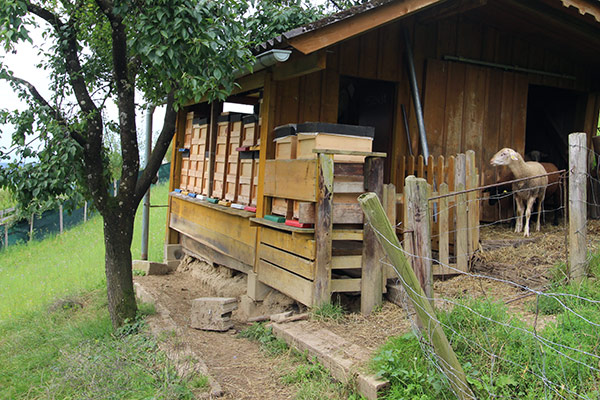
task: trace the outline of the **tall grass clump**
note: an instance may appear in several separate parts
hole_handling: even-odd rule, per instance
[[[600,343],[598,328],[600,314],[596,303],[571,299],[572,312],[563,309],[554,321],[547,322],[536,328],[520,319],[502,303],[485,300],[467,299],[458,303],[449,311],[439,311],[438,317],[455,352],[464,369],[472,389],[479,399],[510,398],[528,399],[549,398],[575,399],[580,398],[598,399],[598,359],[594,356]],[[422,399],[453,398],[443,377],[423,353],[423,349],[428,350],[428,344],[421,345],[414,335],[391,339],[378,353],[373,362],[373,368],[380,375],[391,380],[392,386],[387,399],[417,398]]]

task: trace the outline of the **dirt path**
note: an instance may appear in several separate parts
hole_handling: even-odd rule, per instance
[[[179,329],[177,339],[191,347],[203,360],[212,376],[220,385],[224,393],[222,399],[290,399],[294,397],[295,391],[294,387],[281,384],[281,377],[292,369],[294,364],[293,360],[288,356],[274,357],[269,356],[260,351],[258,344],[244,339],[237,338],[236,333],[248,325],[236,322],[234,329],[224,333],[204,331],[189,328],[189,317],[192,299],[214,295],[208,288],[204,287],[188,274],[177,273],[164,276],[155,276],[135,277],[135,281],[140,283],[167,310]]]

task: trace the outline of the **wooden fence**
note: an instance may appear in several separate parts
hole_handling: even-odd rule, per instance
[[[400,165],[400,175],[404,178],[412,175],[426,180],[429,185],[429,209],[431,232],[431,247],[434,253],[434,257],[438,262],[434,267],[434,275],[449,275],[457,272],[445,266],[455,264],[452,268],[467,272],[469,259],[479,245],[480,195],[478,188],[479,175],[475,162],[475,152],[470,150],[464,154],[460,154],[446,158],[442,156],[430,156],[426,165],[423,156],[416,157],[412,156],[403,158]],[[404,243],[411,243],[412,235],[407,216],[408,208],[404,206],[404,188],[398,188],[403,192],[396,195],[397,203],[400,207],[397,223],[404,233]]]

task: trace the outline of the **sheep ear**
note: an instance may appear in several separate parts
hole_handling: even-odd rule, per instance
[[[517,157],[514,153],[512,154],[511,155],[511,159],[515,161],[519,160],[518,159]]]

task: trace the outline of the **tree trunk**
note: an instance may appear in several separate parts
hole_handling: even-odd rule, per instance
[[[131,248],[134,220],[134,214],[128,215],[124,213],[116,213],[116,215],[104,215],[105,267],[107,285],[108,303],[108,307],[114,329],[122,326],[126,319],[133,320],[136,314],[137,308],[133,287],[132,274],[132,263]]]

